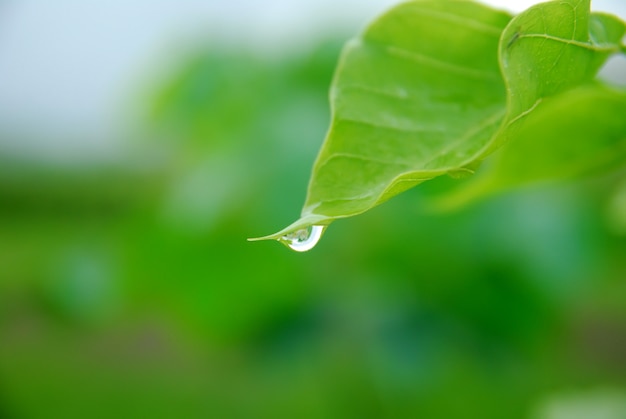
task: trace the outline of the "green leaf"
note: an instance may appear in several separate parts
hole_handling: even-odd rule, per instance
[[[569,179],[603,170],[610,170],[626,162],[626,91],[617,91],[599,84],[588,84],[546,99],[531,113],[526,116],[524,123],[517,127],[514,139],[496,154],[487,171],[451,193],[439,197],[430,203],[431,208],[441,210],[455,208],[481,197],[522,185],[539,181]]]
[[[338,218],[359,214],[403,191],[433,177],[466,167],[497,130],[504,116],[506,94],[498,63],[498,40],[511,16],[473,2],[459,1],[414,1],[397,6],[371,24],[364,34],[348,43],[343,51],[331,89],[332,122],[327,137],[314,166],[307,197],[300,220],[283,230],[264,239],[278,239],[287,234],[312,224],[328,224]]]
[[[613,167],[617,164],[626,161],[626,91],[619,92],[598,84],[590,84],[573,89],[555,97],[546,99],[527,119],[517,132],[518,139],[503,149],[496,160],[496,175],[492,178],[501,185],[509,185],[546,179],[567,178],[587,173],[601,167]]]
[[[455,207],[476,198],[512,187],[537,181],[564,179],[591,173],[600,169],[611,169],[626,160],[626,91],[593,82],[595,75],[610,55],[619,52],[621,40],[626,32],[626,24],[614,16],[589,12],[589,0],[539,4],[513,19],[503,34],[500,54],[508,87],[509,107],[506,120],[486,154],[503,144],[508,143],[494,157],[494,161],[485,175],[478,177],[460,189],[436,201],[435,207],[441,209]],[[586,35],[573,22],[588,22]]]
[[[593,80],[600,68],[612,54],[619,52],[621,40],[624,34],[624,23],[609,15],[590,14],[590,0],[570,0],[544,3],[532,7],[512,20],[502,35],[500,46],[500,57],[503,75],[507,85],[507,117],[499,133],[485,153],[488,154],[518,135],[517,129],[524,124],[524,119],[538,107],[544,99]]]
[[[344,50],[331,88],[332,120],[328,134],[314,166],[301,218],[289,227],[264,239],[279,239],[289,233],[314,225],[327,225],[336,219],[359,214],[422,182],[444,174],[454,176],[472,173],[484,158],[510,141],[521,142],[532,135],[550,142],[556,126],[567,129],[568,119],[554,117],[564,111],[576,115],[595,105],[595,101],[606,101],[595,114],[621,100],[618,93],[589,84],[610,54],[619,52],[624,24],[613,16],[589,14],[589,0],[554,1],[535,6],[513,19],[507,14],[470,1],[448,0],[443,1],[414,1],[397,6],[372,23],[360,37],[349,42]],[[589,87],[559,100],[553,98],[583,84]],[[525,158],[533,159],[533,146],[528,143]],[[620,130],[622,125],[614,124],[606,130]],[[551,130],[544,130],[544,125],[551,125]]]

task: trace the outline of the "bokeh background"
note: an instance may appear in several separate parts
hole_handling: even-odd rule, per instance
[[[568,183],[538,185],[493,197],[452,213],[434,214],[424,210],[431,194],[457,182],[442,179],[409,192],[364,215],[333,224],[315,250],[299,255],[274,242],[248,243],[245,238],[272,233],[298,218],[310,171],[329,122],[327,92],[341,45],[394,1],[301,1],[209,0],[106,2],[70,0],[5,0],[0,3],[0,418],[445,418],[626,419],[626,169]],[[602,77],[626,85],[624,58],[612,60]],[[626,16],[625,2],[607,0],[593,5]],[[534,2],[489,2],[516,11]]]

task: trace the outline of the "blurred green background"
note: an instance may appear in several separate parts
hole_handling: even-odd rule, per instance
[[[134,109],[124,130],[109,131],[117,151],[103,158],[74,152],[82,147],[82,137],[63,143],[67,131],[41,130],[36,140],[11,124],[13,103],[0,107],[0,418],[368,418],[626,418],[626,170],[565,184],[540,185],[494,197],[453,213],[433,214],[423,210],[430,194],[459,182],[444,178],[406,193],[367,214],[333,224],[316,249],[299,255],[274,242],[248,243],[246,238],[274,232],[295,219],[303,202],[310,169],[329,122],[327,92],[340,47],[356,28],[348,25],[320,32],[297,48],[266,50],[225,37],[203,37],[163,58],[169,71],[142,68],[149,81],[127,90],[125,109]],[[0,13],[5,22],[12,16],[9,3]],[[0,60],[8,48],[0,30]],[[77,130],[87,142],[95,130]],[[14,82],[4,76],[0,93]],[[40,120],[30,118],[25,125],[39,126]]]

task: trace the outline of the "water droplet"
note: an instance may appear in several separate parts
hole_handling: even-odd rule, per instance
[[[304,252],[312,249],[319,241],[326,227],[327,226],[321,226],[315,225],[297,230],[282,237],[279,241],[286,245],[293,250],[299,252]]]

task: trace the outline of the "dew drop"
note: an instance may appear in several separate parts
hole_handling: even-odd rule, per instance
[[[322,226],[314,225],[307,228],[302,228],[286,235],[278,240],[293,250],[299,252],[303,252],[311,250],[319,241],[326,227],[327,226]]]

